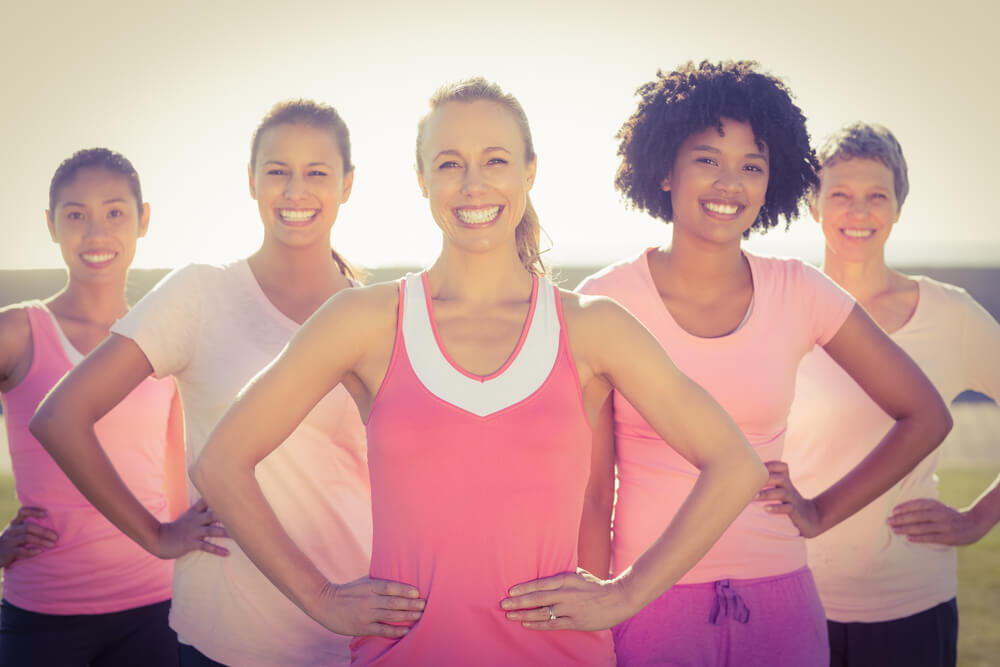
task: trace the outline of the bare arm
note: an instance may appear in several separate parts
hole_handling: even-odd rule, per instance
[[[701,472],[685,502],[673,517],[664,516],[665,531],[631,566],[611,582],[600,582],[577,575],[559,575],[513,587],[503,608],[525,610],[507,614],[510,619],[523,621],[526,627],[545,630],[564,629],[592,630],[609,627],[631,616],[669,588],[705,554],[766,481],[765,469],[739,429],[709,394],[678,371],[654,337],[627,312],[612,301],[600,299],[581,309],[587,313],[579,346],[574,343],[574,356],[583,377],[618,388],[660,436]],[[557,618],[549,620],[549,606]]]
[[[370,307],[361,289],[342,291],[316,312],[274,361],[246,386],[215,428],[191,471],[191,478],[251,560],[287,597],[325,627],[342,634],[402,637],[407,628],[389,624],[411,622],[419,618],[423,604],[413,586],[364,578],[348,584],[331,583],[290,538],[263,494],[253,472],[256,465],[287,438],[323,396],[348,376],[353,395],[367,390],[354,373],[372,338],[372,330],[386,314]]]
[[[38,408],[30,423],[30,430],[86,498],[117,527],[148,551],[161,558],[173,558],[196,548],[224,556],[228,550],[205,541],[205,537],[226,534],[203,505],[194,507],[175,523],[161,524],[132,493],[114,468],[95,435],[94,424],[121,401],[152,372],[149,362],[136,344],[129,339],[113,334],[59,382]]]
[[[610,393],[601,408],[593,428],[591,471],[584,501],[579,540],[579,566],[603,579],[611,576],[611,524],[614,499],[615,464],[614,431],[612,405],[612,398]]]
[[[805,537],[818,535],[847,518],[882,494],[911,470],[944,439],[952,425],[950,413],[937,391],[921,370],[870,318],[860,306],[855,307],[845,322],[824,349],[858,384],[880,408],[897,421],[869,455],[837,482],[811,500],[802,499],[788,478],[795,474],[782,462],[769,462],[771,488],[760,493],[760,499],[781,501],[768,507],[769,511],[787,513]]]

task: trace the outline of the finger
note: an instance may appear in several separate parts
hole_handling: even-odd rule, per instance
[[[210,524],[203,527],[203,535],[210,537],[229,537],[226,531],[222,526],[215,524]]]
[[[571,630],[575,629],[575,624],[571,617],[558,617],[558,619],[542,621],[528,621],[522,622],[522,626],[527,629],[544,631],[559,630]]]
[[[55,531],[33,523],[29,522],[21,525],[21,527],[27,534],[55,543],[58,539],[58,535]]]
[[[375,621],[386,623],[411,623],[420,619],[422,615],[422,611],[413,611],[386,609],[375,609],[372,614]]]
[[[406,598],[419,598],[419,590],[413,586],[399,582],[377,579],[371,579],[370,583],[374,592],[380,595],[395,596]]]
[[[940,508],[943,504],[936,500],[925,498],[921,498],[903,502],[895,506],[892,511],[892,515],[914,511],[928,510],[936,508]]]
[[[32,545],[27,545],[25,546],[19,547],[14,550],[16,559],[22,559],[34,557],[44,552],[45,550]]]
[[[16,536],[16,542],[20,546],[25,545],[29,545],[44,549],[48,549],[54,547],[56,543],[56,540],[51,540],[41,536],[40,536],[27,533],[22,535]]]
[[[765,462],[765,466],[770,473],[776,473],[784,476],[788,476],[789,470],[787,463],[777,460]]]
[[[564,585],[566,574],[559,574],[518,584],[512,587],[508,592],[510,597],[520,596],[538,591],[549,591],[558,589]]]
[[[942,534],[944,531],[941,524],[929,522],[923,523],[914,523],[893,527],[893,533],[900,535],[923,535]]]
[[[362,629],[361,636],[373,636],[389,638],[398,638],[404,636],[410,629],[405,626],[384,624],[382,623],[371,623],[366,625]]]
[[[782,503],[777,503],[764,506],[764,510],[773,514],[782,514],[789,515],[793,513],[795,508],[791,503],[784,502]]]
[[[906,540],[916,543],[932,543],[950,545],[956,545],[957,541],[954,536],[943,534],[929,534],[925,535],[908,535]]]
[[[18,511],[12,523],[19,523],[28,518],[33,518],[42,519],[47,517],[47,513],[45,509],[39,507],[29,506],[22,506]]]
[[[554,621],[551,616],[549,611],[552,607],[546,606],[541,608],[512,611],[506,613],[506,617],[510,620],[514,621],[533,622],[547,622]]]
[[[376,604],[378,608],[389,610],[422,611],[425,607],[425,600],[408,598],[396,596],[379,596],[376,600]]]
[[[942,514],[933,510],[920,510],[918,511],[910,511],[892,516],[888,520],[889,525],[894,527],[912,524],[940,521],[942,518]]]
[[[197,549],[209,553],[220,556],[228,556],[230,552],[225,547],[203,540],[197,540]]]
[[[783,488],[773,488],[769,489],[765,489],[758,493],[754,500],[759,501],[786,501],[790,500],[790,496],[787,490]]]
[[[554,605],[559,602],[558,593],[551,591],[537,591],[539,592],[529,593],[522,595],[512,596],[501,601],[501,607],[506,611],[533,609]],[[546,611],[545,617],[547,620],[548,616]]]

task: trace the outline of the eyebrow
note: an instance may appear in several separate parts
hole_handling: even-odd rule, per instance
[[[700,145],[692,147],[691,151],[703,151],[715,154],[721,154],[720,150],[710,145]],[[766,162],[768,161],[766,156],[761,153],[747,153],[743,157],[754,159],[760,159]]]
[[[435,155],[434,160],[447,155],[461,157],[462,155],[459,151],[452,149],[446,149]],[[508,154],[513,154],[509,150],[501,146],[490,146],[483,149],[483,153],[498,151],[501,151]]]
[[[290,166],[289,164],[281,161],[275,160],[269,160],[264,163],[266,165],[271,164],[285,167]],[[306,165],[310,167],[317,166],[325,166],[330,167],[330,164],[325,162],[320,161],[318,162],[311,162]]]
[[[125,198],[112,198],[114,199],[105,200],[101,205],[106,205],[114,203],[126,203]],[[78,202],[69,201],[67,202],[63,202],[60,204],[62,207],[73,206],[86,207],[86,204]]]

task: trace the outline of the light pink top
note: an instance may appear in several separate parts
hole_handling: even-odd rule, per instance
[[[191,265],[171,273],[112,328],[114,333],[134,339],[160,377],[172,375],[177,379],[185,417],[187,459],[190,464],[201,451],[212,428],[244,385],[277,355],[300,326],[269,302],[245,260],[224,266]],[[289,438],[257,466],[254,475],[288,534],[330,580],[341,584],[367,574],[371,540],[371,509],[363,426],[354,401],[339,384],[313,409]],[[198,551],[187,554],[176,562],[170,622],[180,639],[216,661],[234,665],[325,665],[349,662],[349,638],[329,632],[294,605],[261,574],[233,540],[223,540],[231,555],[224,558]],[[196,489],[189,484],[190,499],[197,499]]]
[[[499,606],[511,585],[575,569],[583,497],[589,474],[591,432],[583,407],[580,386],[562,320],[557,290],[549,283],[537,284],[520,342],[505,365],[487,378],[466,373],[446,353],[434,327],[431,301],[419,276],[409,275],[401,291],[398,326],[392,359],[368,422],[375,534],[370,575],[414,584],[428,601],[422,617],[401,640],[361,637],[353,644],[356,665],[612,665],[614,660],[609,632],[531,631],[507,619]]]
[[[158,559],[145,551],[111,524],[82,495],[28,430],[28,423],[45,394],[83,357],[67,340],[51,313],[40,301],[23,304],[30,323],[33,349],[32,363],[25,378],[2,398],[17,496],[21,504],[46,508],[49,517],[35,521],[56,531],[59,536],[56,546],[30,558],[17,560],[4,570],[3,597],[15,606],[34,612],[60,615],[109,613],[161,602],[171,597],[172,561]],[[169,518],[164,484],[167,423],[175,389],[173,381],[147,379],[95,425],[95,433],[119,474],[143,505],[161,521]]]
[[[907,617],[953,598],[957,591],[955,549],[944,545],[913,543],[891,531],[885,521],[898,503],[917,498],[937,498],[937,478],[935,473],[941,453],[938,447],[887,492],[853,516],[818,537],[807,541],[808,559],[829,619],[841,622],[878,622]],[[808,496],[821,492],[868,455],[894,423],[821,349],[807,355],[799,368],[798,386],[789,422],[787,458],[794,483]],[[962,289],[920,276],[918,305],[910,320],[890,337],[920,365],[947,403],[968,388],[1000,400],[1000,325]]]
[[[645,251],[636,258],[607,268],[582,282],[578,292],[610,296],[623,305],[653,333],[680,370],[710,393],[735,421],[763,461],[780,459],[797,366],[802,356],[817,344],[824,345],[839,329],[855,304],[851,296],[813,267],[798,260],[763,257],[746,252],[754,284],[752,309],[742,326],[729,335],[704,339],[685,332],[672,318],[653,283]],[[620,573],[654,542],[690,492],[699,470],[666,445],[622,395],[614,393],[614,412],[618,490],[614,519],[613,569]],[[682,584],[737,578],[759,578],[790,572],[805,565],[805,545],[787,516],[770,515],[759,502],[749,504],[704,558],[681,579]]]

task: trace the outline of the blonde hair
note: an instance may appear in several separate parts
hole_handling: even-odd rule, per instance
[[[418,123],[416,142],[416,157],[418,169],[423,170],[420,148],[423,140],[425,127],[432,114],[442,106],[450,102],[470,102],[482,100],[493,102],[510,112],[520,130],[525,143],[525,159],[529,162],[535,159],[536,155],[533,146],[529,124],[522,106],[514,96],[503,91],[500,86],[481,77],[474,77],[439,87],[430,98],[430,110]],[[541,259],[540,244],[541,229],[538,216],[529,198],[526,194],[525,210],[515,232],[515,238],[519,259],[527,270],[538,275],[546,275],[546,269]]]

